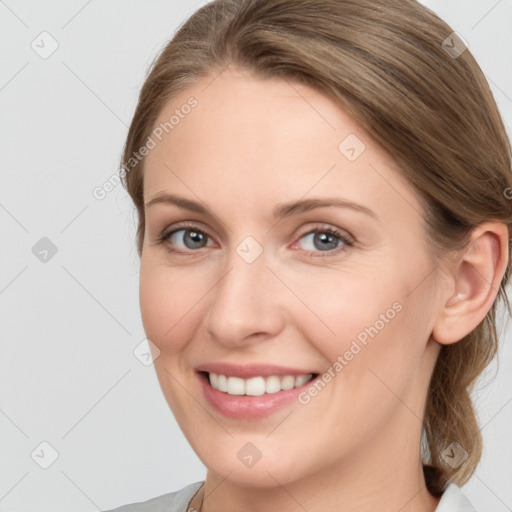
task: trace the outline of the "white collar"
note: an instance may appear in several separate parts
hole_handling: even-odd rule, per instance
[[[478,512],[462,492],[459,486],[453,483],[450,483],[445,490],[437,507],[435,512]]]

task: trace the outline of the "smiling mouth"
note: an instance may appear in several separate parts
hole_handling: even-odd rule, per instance
[[[297,375],[285,375],[257,376],[245,379],[239,377],[229,376],[212,372],[201,372],[209,383],[211,387],[221,392],[232,395],[261,396],[265,394],[272,394],[303,386],[318,376],[318,374],[313,373]]]

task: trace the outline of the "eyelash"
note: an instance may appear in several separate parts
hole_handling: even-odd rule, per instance
[[[335,228],[327,226],[315,228],[301,234],[299,240],[313,233],[326,233],[334,236],[340,240],[344,245],[331,250],[325,251],[306,251],[309,257],[318,257],[323,258],[339,254],[341,252],[354,245],[354,240],[343,232]],[[192,230],[204,235],[210,239],[212,238],[203,230],[199,229],[193,224],[185,223],[169,232],[165,231],[159,236],[156,242],[158,244],[165,244],[176,232]],[[169,252],[185,256],[194,253],[200,252],[203,248],[194,250],[182,251],[167,246],[166,248]]]

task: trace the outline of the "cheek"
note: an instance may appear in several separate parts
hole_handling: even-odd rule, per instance
[[[140,270],[139,302],[144,330],[148,339],[152,341],[159,349],[158,357],[154,361],[154,368],[167,403],[184,431],[191,429],[182,423],[188,416],[187,412],[190,407],[190,395],[184,391],[181,375],[189,372],[189,368],[185,367],[183,354],[188,340],[192,338],[191,322],[197,321],[198,310],[192,306],[198,301],[198,290],[190,286],[187,277],[192,273],[178,272],[162,264],[155,258],[143,254]]]
[[[301,321],[301,327],[311,333],[311,340],[315,340],[318,349],[323,348],[324,355],[331,361],[336,360],[337,356],[352,348],[354,343],[364,347],[373,340],[382,338],[393,330],[397,332],[403,313],[406,287],[398,275],[388,271],[388,276],[395,276],[385,281],[381,270],[366,267],[363,272],[345,269],[336,276],[334,271],[326,275],[324,279],[313,282],[304,281],[300,287],[298,283],[295,289],[298,295],[305,297],[310,308],[307,314],[295,315],[296,321]],[[357,346],[352,351],[358,352]],[[314,333],[310,327],[314,325]]]
[[[141,260],[140,275],[139,298],[142,321],[146,335],[161,351],[160,363],[173,366],[177,364],[185,364],[185,358],[177,359],[175,355],[181,355],[186,348],[191,349],[191,342],[194,338],[195,331],[199,328],[209,306],[208,295],[218,278],[212,271],[205,268],[170,266],[161,260],[161,256],[143,255]]]
[[[378,292],[358,309],[354,306],[352,315],[345,314],[347,329],[346,334],[339,337],[341,343],[336,347],[331,346],[330,360],[335,361],[341,354],[341,361],[337,368],[342,379],[336,379],[337,393],[345,407],[357,395],[357,400],[349,406],[354,417],[374,418],[375,425],[381,423],[396,408],[402,408],[402,402],[408,404],[409,409],[415,410],[422,387],[426,383],[422,382],[422,361],[429,336],[428,316],[424,313],[429,309],[428,296],[418,291],[412,294],[388,281],[380,287],[372,287]],[[409,410],[405,408],[405,413],[409,415]],[[416,414],[422,415],[419,409]]]
[[[307,293],[308,302],[314,305],[314,312],[321,322],[311,315],[301,325],[316,348],[330,364],[331,374],[344,376],[340,379],[335,379],[343,389],[365,394],[364,389],[375,391],[381,377],[392,389],[404,387],[420,362],[429,334],[425,311],[429,309],[428,299],[423,288],[410,292],[414,288],[415,272],[407,272],[408,268],[398,268],[396,264],[389,264],[384,273],[382,266],[378,269],[365,268],[365,272],[345,272],[343,277],[334,281],[327,279],[308,288]],[[317,326],[313,331],[310,326],[313,321]],[[389,393],[381,383],[383,394]]]
[[[179,350],[178,342],[184,337],[179,334],[187,323],[187,309],[191,309],[189,305],[191,292],[190,286],[185,286],[181,279],[182,275],[162,266],[148,257],[141,259],[139,296],[141,315],[146,336],[162,350]]]

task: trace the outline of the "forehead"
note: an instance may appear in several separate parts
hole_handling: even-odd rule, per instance
[[[419,206],[411,189],[397,171],[396,164],[389,154],[369,136],[366,130],[332,100],[318,91],[302,84],[281,79],[261,79],[243,71],[228,69],[219,75],[206,77],[175,97],[162,109],[154,127],[161,130],[160,140],[153,135],[156,145],[146,157],[144,179],[144,199],[164,190],[172,189],[238,201],[247,208],[259,204],[276,193],[276,202],[283,199],[293,200],[306,194],[317,192],[350,191],[351,199],[370,202],[383,193],[406,196],[407,200]]]
[[[372,150],[381,152],[383,157],[387,156],[381,151],[362,127],[330,99],[318,91],[306,85],[278,78],[262,79],[242,70],[229,69],[217,75],[205,77],[169,101],[160,113],[155,125],[157,131],[160,127],[163,148],[167,139],[172,142],[167,149],[179,148],[185,141],[188,145],[194,141],[201,144],[201,153],[213,146],[222,150],[230,147],[232,151],[222,151],[225,157],[243,145],[246,160],[261,153],[261,145],[271,143],[266,152],[278,148],[280,154],[289,150],[295,153],[300,150],[309,151],[316,146],[321,152],[332,148],[337,156],[340,137],[356,133],[367,147],[373,146]],[[160,151],[152,151],[146,160],[150,161],[159,156]],[[191,98],[195,99],[195,106],[190,109]],[[317,142],[320,137],[324,142],[319,148]]]

